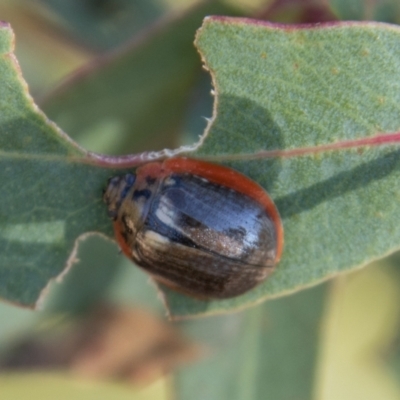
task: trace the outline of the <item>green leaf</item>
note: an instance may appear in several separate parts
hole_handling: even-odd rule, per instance
[[[372,20],[384,22],[399,23],[400,21],[400,3],[396,0],[383,0],[371,2],[360,0],[330,0],[329,3],[334,13],[342,20]]]
[[[313,398],[319,344],[321,340],[321,322],[325,309],[325,298],[328,293],[327,285],[323,285],[292,296],[268,302],[241,313],[186,322],[183,328],[201,343],[206,343],[208,347],[207,357],[195,365],[188,367],[176,374],[176,391],[178,399],[206,400],[259,400],[270,399],[279,400],[289,399],[308,400]]]
[[[242,160],[228,164],[260,183],[275,201],[282,216],[285,233],[284,256],[273,275],[259,287],[240,297],[222,301],[197,301],[163,288],[172,315],[180,316],[220,312],[250,305],[265,299],[293,292],[343,272],[361,267],[398,249],[400,242],[400,150],[398,144],[329,151],[301,156],[257,159],[257,153],[263,150],[304,148],[372,137],[378,134],[400,131],[399,101],[400,53],[400,30],[395,26],[373,23],[341,23],[309,28],[289,28],[243,19],[212,17],[205,20],[196,41],[214,81],[217,108],[205,142],[195,155],[203,158],[211,155],[221,160],[232,155]]]
[[[188,103],[189,95],[201,72],[201,62],[193,44],[195,32],[205,15],[228,12],[232,10],[216,1],[202,3],[184,13],[165,20],[145,32],[127,47],[97,60],[77,75],[68,80],[59,88],[47,96],[42,105],[47,115],[66,131],[71,133],[76,140],[88,150],[118,154],[148,150],[158,150],[179,145],[180,130]]]
[[[122,43],[128,39],[151,22],[162,15],[167,6],[158,0],[132,1],[128,0],[108,1],[91,1],[71,0],[67,2],[60,0],[39,0],[49,10],[44,10],[51,16],[56,16],[56,20],[60,24],[81,42],[85,43],[96,49],[103,50],[111,49],[117,45]],[[33,11],[38,10],[38,6],[36,4]],[[39,13],[43,11],[39,7]]]
[[[0,154],[3,165],[0,176],[4,192],[0,202],[0,297],[16,303],[31,306],[35,304],[42,291],[52,279],[58,276],[75,261],[78,240],[88,233],[100,232],[113,238],[111,225],[102,201],[102,192],[109,177],[116,174],[115,170],[87,165],[86,154],[39,111],[29,95],[13,54],[13,33],[7,25],[2,23],[0,33],[0,90],[2,94],[0,101]],[[200,21],[206,10],[216,10],[216,5],[200,7],[191,13],[185,26],[191,31],[195,29],[194,21]],[[150,58],[154,61],[154,52],[166,51],[158,32],[155,46],[142,59],[142,66],[147,74]],[[192,34],[182,40],[175,25],[171,22],[172,36],[184,46],[193,40]],[[162,110],[159,119],[153,119],[159,128],[170,116]],[[102,278],[93,270],[93,278],[100,286]],[[173,72],[180,81],[184,80],[179,74],[179,62],[174,64],[178,69]],[[174,91],[173,82],[162,83]],[[195,50],[191,50],[190,58],[196,58]],[[151,101],[156,99],[150,94]],[[151,113],[147,110],[147,119]],[[161,88],[156,85],[156,92]],[[129,104],[129,109],[135,105]]]
[[[400,226],[398,207],[400,152],[395,145],[364,147],[356,150],[342,149],[305,156],[255,159],[260,150],[282,149],[289,150],[373,137],[378,134],[397,132],[400,124],[398,79],[400,71],[399,29],[388,25],[347,23],[304,29],[292,29],[245,20],[216,17],[207,19],[196,41],[213,76],[215,89],[218,96],[214,120],[204,144],[195,155],[204,157],[212,155],[219,161],[232,156],[242,160],[228,163],[262,184],[275,200],[282,216],[285,230],[284,255],[273,276],[261,286],[243,296],[226,301],[202,302],[165,290],[172,315],[187,315],[221,312],[245,307],[271,297],[286,294],[317,283],[341,272],[360,267],[399,248]],[[0,111],[0,144],[3,166],[0,175],[4,194],[0,201],[0,296],[14,302],[32,305],[50,279],[60,274],[79,237],[88,232],[99,232],[112,237],[111,227],[100,196],[106,180],[116,172],[87,164],[86,154],[44,117],[29,97],[11,52],[12,33],[4,23],[0,31]]]
[[[43,304],[44,311],[54,313],[66,313],[80,314],[90,311],[98,302],[105,303],[130,305],[134,304],[137,307],[143,307],[163,315],[166,313],[162,303],[158,297],[156,286],[150,282],[149,276],[143,271],[136,267],[125,257],[119,252],[116,245],[99,237],[90,237],[78,246],[77,262],[61,282],[53,282]]]
[[[44,310],[48,312],[75,313],[85,313],[92,309],[99,301],[104,300],[106,291],[110,285],[112,285],[120,270],[118,263],[122,257],[117,257],[117,251],[114,244],[98,237],[90,237],[79,245],[77,256],[77,262],[60,283],[55,281],[51,286],[45,300]]]
[[[26,91],[26,86],[20,75],[18,66],[12,52],[13,34],[7,23],[0,25],[0,154],[0,180],[3,190],[0,202],[0,297],[19,304],[33,305],[48,281],[61,273],[70,257],[79,236],[85,233],[101,230],[111,235],[111,228],[104,211],[101,196],[104,183],[112,172],[86,165],[79,161],[86,155],[51,123],[46,118],[36,107]]]
[[[41,315],[37,312],[28,309],[16,307],[10,304],[4,302],[0,302],[0,359],[10,351],[11,343],[15,343],[15,340],[20,338],[30,332],[37,323]]]

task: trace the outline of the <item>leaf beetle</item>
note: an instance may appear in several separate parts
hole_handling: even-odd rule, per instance
[[[138,168],[135,172],[109,179],[103,198],[108,208],[108,213],[112,220],[116,238],[123,253],[160,282],[183,293],[202,299],[217,299],[230,298],[245,293],[266,279],[274,269],[281,256],[283,244],[283,228],[277,208],[265,190],[252,180],[231,168],[195,159],[177,157],[158,162],[151,162]]]

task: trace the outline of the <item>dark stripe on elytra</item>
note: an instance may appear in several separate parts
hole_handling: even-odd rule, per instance
[[[187,209],[191,212],[193,209],[190,203],[192,197],[196,197],[201,202],[210,206],[214,201],[219,202],[226,202],[226,206],[232,205],[234,212],[238,212],[245,211],[252,208],[258,209],[261,216],[265,211],[263,207],[256,201],[234,190],[199,177],[188,174],[173,174],[172,177],[174,181],[174,185],[165,186],[161,186],[161,190],[158,196],[168,198],[177,209],[183,210]]]
[[[181,244],[185,246],[195,248],[217,256],[221,259],[227,259],[227,264],[235,261],[230,258],[214,252],[209,249],[199,245],[195,242],[189,238],[161,221],[155,214],[150,212],[146,220],[143,228],[147,231],[147,230],[155,232],[168,239],[173,242]],[[237,264],[246,268],[265,268],[265,266],[257,265],[249,265],[245,266],[245,262],[238,260]]]
[[[144,229],[152,231],[157,233],[164,237],[167,237],[171,242],[178,243],[182,245],[204,251],[211,254],[214,254],[221,259],[226,259],[228,264],[234,262],[230,257],[224,256],[218,253],[216,253],[208,248],[199,245],[195,242],[180,232],[172,228],[166,224],[161,221],[152,213],[146,221]],[[180,218],[188,220],[190,219],[192,224],[198,223],[198,224],[202,225],[202,224],[185,215],[181,214]],[[234,234],[240,235],[243,232],[231,232]],[[238,265],[243,265],[243,261],[238,261]],[[252,267],[261,267],[256,265],[252,265]]]
[[[198,249],[202,249],[202,247],[197,245],[196,243],[185,235],[173,228],[163,222],[156,216],[154,212],[150,212],[146,220],[144,228],[146,230],[154,231],[162,236],[167,238],[173,242],[179,243],[188,247],[196,248]]]
[[[236,228],[230,228],[223,232],[228,236],[233,238],[241,242],[243,242],[247,234],[247,231],[243,226]]]
[[[202,223],[196,219],[191,217],[186,214],[182,213],[179,213],[176,218],[176,224],[183,227],[184,231],[185,227],[201,229],[201,228],[205,230],[207,227]]]
[[[174,185],[165,186],[161,186],[161,192],[153,200],[152,205],[143,228],[157,233],[173,242],[215,254],[219,257],[223,257],[222,255],[200,245],[194,241],[185,234],[185,228],[195,228],[199,230],[205,230],[210,228],[197,219],[190,216],[183,212],[187,207],[186,201],[190,201],[190,198],[186,197],[184,193],[191,192],[192,188],[203,187],[203,193],[198,194],[204,194],[209,191],[210,185],[216,187],[217,191],[223,192],[228,195],[233,191],[222,186],[206,181],[201,178],[187,174],[174,174],[170,177],[174,180]],[[163,197],[168,199],[173,206],[174,217],[173,220],[174,225],[180,226],[183,233],[168,225],[161,221],[156,215],[156,210],[160,209],[160,201]],[[242,242],[248,231],[242,226],[221,231],[221,233],[234,238]],[[228,256],[226,260],[231,260]],[[208,189],[204,192],[204,188]]]
[[[190,190],[190,186],[200,187],[209,189],[213,185],[217,190],[226,192],[231,191],[222,186],[205,180],[199,177],[187,174],[173,174],[172,177],[174,181],[174,185],[163,188],[162,193],[159,198],[163,196],[169,199],[174,206],[175,216],[175,221],[176,225],[181,226],[184,232],[186,226],[187,227],[201,229],[202,227],[205,231],[208,227],[197,219],[181,212],[181,210],[187,208],[185,203],[186,199],[184,193]],[[247,233],[247,231],[243,226],[235,228],[231,228],[220,232],[223,233],[230,237],[232,237],[239,241],[243,241],[243,240]],[[156,201],[157,204],[152,205],[154,210],[159,208],[159,201]],[[262,213],[260,212],[260,218]]]

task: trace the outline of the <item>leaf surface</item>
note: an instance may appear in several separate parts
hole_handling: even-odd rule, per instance
[[[400,30],[396,26],[374,23],[341,23],[307,27],[288,27],[243,19],[209,17],[198,33],[196,43],[213,78],[216,95],[215,115],[204,144],[195,155],[200,157],[213,156],[218,161],[233,155],[244,160],[227,163],[261,184],[275,201],[283,220],[285,239],[283,256],[273,275],[259,287],[240,297],[223,301],[198,302],[164,288],[172,315],[187,315],[218,312],[256,303],[263,299],[285,294],[316,283],[342,272],[361,267],[398,249],[400,242],[400,215],[399,210],[400,186],[400,149],[398,143],[328,151],[301,156],[259,159],[256,154],[261,151],[281,149],[290,150],[326,145],[336,145],[351,140],[370,138],[383,134],[397,133],[400,129],[399,103],[400,99]]]
[[[197,37],[197,44],[212,75],[217,96],[214,119],[203,145],[195,155],[204,158],[211,156],[221,162],[232,157],[242,160],[227,163],[255,180],[267,189],[279,208],[285,228],[285,245],[283,258],[272,277],[253,291],[234,299],[215,302],[197,301],[164,289],[171,314],[179,316],[219,312],[241,308],[312,285],[339,273],[360,267],[397,249],[400,236],[399,198],[400,152],[398,145],[394,144],[328,151],[293,157],[257,158],[257,152],[276,149],[293,150],[335,144],[398,132],[400,123],[399,100],[400,52],[399,29],[393,26],[373,23],[350,23],[288,28],[249,20],[215,17],[206,19]],[[111,237],[112,233],[101,198],[106,179],[117,171],[85,164],[86,154],[45,118],[29,97],[12,53],[12,34],[8,26],[2,24],[0,32],[0,141],[2,169],[0,175],[4,194],[0,201],[0,296],[16,303],[33,305],[50,279],[61,273],[76,244],[76,239],[88,232],[99,232]]]
[[[2,24],[0,34],[0,88],[2,95],[0,99],[0,160],[3,164],[0,175],[5,194],[0,201],[0,297],[19,304],[33,306],[50,279],[58,276],[76,257],[77,239],[89,232],[100,232],[109,237],[113,237],[111,226],[102,199],[102,192],[108,178],[116,174],[115,170],[87,165],[84,159],[88,154],[73,142],[39,111],[27,92],[27,88],[13,54],[13,33],[8,25]],[[188,12],[186,20],[171,21],[146,43],[123,57],[115,60],[104,69],[90,77],[96,82],[89,89],[90,95],[86,98],[82,93],[80,84],[71,89],[83,102],[75,103],[72,98],[73,110],[69,109],[65,97],[60,99],[58,104],[68,114],[73,116],[74,123],[84,125],[84,117],[91,123],[108,125],[103,121],[96,121],[96,112],[93,116],[86,105],[94,103],[94,99],[106,99],[103,106],[107,109],[112,104],[117,115],[114,119],[122,124],[132,122],[138,129],[142,119],[141,111],[145,110],[146,119],[160,107],[161,112],[145,133],[147,144],[151,138],[150,132],[157,125],[156,133],[162,142],[164,126],[182,115],[182,111],[174,107],[182,104],[185,94],[177,95],[178,85],[186,94],[189,89],[188,83],[193,78],[193,69],[199,69],[200,64],[192,43],[194,31],[207,11],[216,10],[222,6],[206,3]],[[108,88],[124,88],[126,78],[133,75],[133,81],[142,84],[130,67],[135,63],[139,64],[138,69],[151,80],[152,72],[157,71],[162,75],[162,67],[157,62],[160,58],[160,52],[165,54],[172,43],[178,55],[182,52],[184,59],[171,57],[163,68],[170,67],[169,72],[160,79],[153,79],[153,90],[144,84],[142,95],[131,84],[125,94],[141,102],[144,95],[148,101],[141,109],[126,101],[123,90],[119,94],[118,100],[114,104],[115,97],[101,91]],[[172,91],[175,98],[179,97],[178,103],[157,97],[165,89],[169,97]],[[101,286],[102,277],[98,276],[95,269],[91,272],[93,279]],[[101,113],[103,108],[98,104],[91,109]],[[179,71],[189,74],[192,78],[181,78]],[[112,69],[111,80],[104,85],[110,72],[108,68]],[[127,121],[123,117],[131,113],[135,115]],[[168,75],[178,78],[173,83],[169,81]],[[93,297],[81,294],[81,299]],[[115,263],[119,261],[115,250]],[[75,304],[82,304],[81,300],[77,299]],[[121,104],[126,104],[121,112]],[[172,108],[164,107],[165,103]]]
[[[79,236],[87,232],[93,232],[99,229],[111,235],[111,227],[104,213],[104,208],[101,199],[102,188],[106,179],[111,175],[111,171],[90,166],[71,160],[84,157],[85,153],[80,149],[39,111],[26,91],[26,86],[20,75],[18,65],[12,53],[13,35],[9,26],[3,23],[0,27],[0,142],[0,181],[4,190],[0,201],[0,297],[19,304],[33,305],[50,279],[60,274],[73,251],[75,242]]]

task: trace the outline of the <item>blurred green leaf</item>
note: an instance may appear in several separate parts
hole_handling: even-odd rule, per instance
[[[194,34],[205,15],[223,13],[232,10],[216,2],[208,1],[153,27],[123,50],[96,61],[85,70],[66,82],[58,89],[45,98],[43,106],[48,116],[86,148],[90,150],[117,154],[149,150],[157,150],[178,145],[180,134],[179,127],[183,122],[190,91],[200,76],[201,66],[200,59],[193,44]]]
[[[347,20],[363,20],[363,9],[365,4],[364,0],[352,0],[348,1],[344,0],[330,0],[329,2],[331,6],[334,13],[339,16],[340,19]]]
[[[212,18],[207,20],[198,38],[198,44],[214,77],[215,88],[218,95],[217,114],[204,145],[198,152],[197,156],[252,155],[263,149],[293,149],[373,136],[379,133],[398,131],[400,125],[398,80],[400,65],[398,54],[399,31],[396,27],[373,24],[349,24],[310,29],[288,29],[236,19]],[[231,162],[233,166],[264,186],[276,201],[284,222],[286,241],[283,259],[272,278],[246,295],[226,301],[200,302],[167,290],[167,298],[172,314],[179,315],[220,312],[244,307],[269,297],[287,293],[316,283],[340,272],[361,266],[398,248],[400,229],[398,206],[399,186],[400,153],[395,146],[380,146],[356,151],[350,150],[321,153],[317,156]],[[0,296],[21,304],[33,304],[50,279],[60,274],[80,234],[97,231],[112,237],[111,228],[101,198],[101,191],[113,171],[84,164],[85,153],[63,136],[34,106],[10,54],[11,30],[3,25],[0,44],[2,56],[0,60],[1,86],[0,144],[4,166],[0,175],[5,194],[0,203],[1,230]]]
[[[0,10],[1,20],[6,21],[11,25],[17,39],[16,54],[25,79],[29,85],[30,91],[35,96],[44,93],[64,76],[88,61],[89,57],[93,57],[92,53],[85,49],[80,45],[73,42],[64,35],[60,29],[45,18],[40,15],[31,13],[30,10],[42,10],[37,1],[29,2],[18,0],[2,0],[0,3]]]
[[[106,302],[135,305],[159,313],[164,313],[163,305],[157,295],[156,285],[152,284],[148,275],[134,266],[132,262],[122,255],[116,245],[99,237],[91,237],[80,244],[77,256],[78,260],[60,282],[52,282],[49,292],[46,296],[42,309],[46,312],[56,313],[63,312],[74,314],[86,313],[100,302]]]
[[[118,275],[106,293],[108,301],[114,304],[131,305],[145,309],[159,315],[165,316],[165,307],[158,293],[156,285],[152,280],[147,273],[133,265],[132,261],[120,254],[119,262],[116,266],[119,270]]]
[[[162,15],[166,10],[165,3],[159,0],[129,1],[131,0],[71,0],[67,1],[57,0],[39,0],[40,3],[48,8],[47,13],[54,13],[58,23],[60,23],[78,40],[98,50],[107,50],[113,48],[117,45],[121,44]],[[31,8],[37,8],[37,5]]]
[[[60,283],[54,282],[51,286],[50,292],[46,297],[45,310],[51,312],[85,313],[103,298],[107,289],[112,283],[120,270],[118,267],[118,252],[115,245],[101,238],[95,237],[90,237],[79,246],[77,257],[77,261]]]
[[[21,338],[26,332],[30,331],[37,322],[40,317],[40,314],[31,310],[20,308],[4,302],[0,302],[0,356],[9,351],[10,343]]]
[[[201,342],[209,344],[209,357],[177,373],[176,382],[177,399],[206,400],[262,400],[266,399],[283,400],[289,399],[306,400],[313,398],[313,393],[318,355],[318,345],[321,339],[321,322],[325,309],[325,298],[327,294],[327,285],[322,285],[298,294],[269,302],[238,314],[184,322],[184,329]]]
[[[303,148],[374,136],[380,133],[398,132],[400,128],[399,102],[400,52],[400,30],[395,26],[363,23],[339,24],[307,29],[283,28],[255,21],[215,17],[206,19],[197,37],[197,44],[213,77],[217,100],[216,114],[205,141],[195,156],[253,155],[262,150]],[[357,268],[400,248],[400,216],[399,207],[400,187],[400,151],[398,145],[387,145],[353,150],[331,151],[303,157],[245,160],[228,164],[261,184],[275,200],[282,217],[285,231],[285,245],[282,259],[275,272],[266,282],[243,296],[229,300],[204,302],[189,298],[164,288],[171,313],[178,316],[219,312],[256,303],[265,298],[288,293],[321,281],[338,273]]]
[[[334,13],[342,20],[372,20],[384,22],[396,23],[400,23],[400,3],[396,0],[382,0],[376,1],[354,0],[329,0],[329,3]]]

